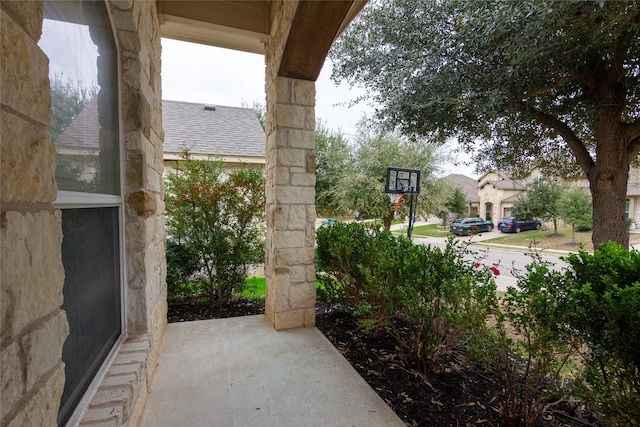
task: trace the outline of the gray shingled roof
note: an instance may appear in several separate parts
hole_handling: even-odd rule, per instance
[[[165,153],[180,153],[186,148],[193,154],[233,156],[265,157],[265,134],[259,122],[253,109],[221,106],[215,106],[215,110],[205,110],[204,104],[163,100],[162,109],[163,124],[165,136],[163,149]]]
[[[479,203],[480,199],[478,193],[477,183],[476,179],[460,174],[451,174],[444,177],[451,185],[455,187],[459,187],[463,190],[467,197],[470,203]]]
[[[92,99],[94,100],[89,101],[79,113],[57,138],[53,143],[60,148],[72,148],[91,149],[95,150],[99,149],[99,142],[98,133],[100,128],[98,120],[98,109],[97,98]]]

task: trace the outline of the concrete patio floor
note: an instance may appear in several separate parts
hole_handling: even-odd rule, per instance
[[[147,427],[208,426],[213,427],[360,426],[401,427],[405,425],[348,363],[318,329],[312,328],[278,332],[273,329],[264,315],[168,324],[160,354],[158,367],[151,386],[141,425]]]

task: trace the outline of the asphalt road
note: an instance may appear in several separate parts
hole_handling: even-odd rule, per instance
[[[466,258],[480,263],[489,267],[494,265],[500,271],[500,275],[496,277],[496,284],[499,290],[504,291],[510,286],[516,286],[517,282],[516,276],[517,272],[524,272],[526,265],[532,262],[532,256],[526,252],[526,248],[517,249],[515,248],[504,248],[482,243],[483,239],[494,237],[493,233],[484,233],[484,236],[477,236],[461,238],[462,240],[470,242],[469,249],[471,253]],[[559,270],[566,268],[567,263],[560,259],[560,254],[545,253],[544,250],[540,255],[542,259],[553,264],[555,268]],[[413,238],[414,242],[420,244],[429,244],[444,248],[446,244],[446,239],[442,238]]]

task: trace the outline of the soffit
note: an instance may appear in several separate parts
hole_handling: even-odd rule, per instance
[[[157,0],[162,37],[255,53],[264,54],[264,43],[270,32],[270,0],[226,0],[206,1],[176,0]]]
[[[222,1],[157,0],[162,37],[262,54],[265,54],[265,43],[271,31],[271,0]],[[279,76],[315,81],[319,74],[327,54],[333,42],[365,5],[368,0],[301,0],[298,5],[284,50],[278,73]]]

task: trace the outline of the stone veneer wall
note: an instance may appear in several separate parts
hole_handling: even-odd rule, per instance
[[[61,358],[63,344],[68,334],[66,316],[62,310],[64,274],[61,253],[61,213],[51,205],[56,197],[54,149],[46,130],[51,114],[47,58],[37,45],[41,32],[43,13],[42,1],[0,1],[2,46],[1,84],[0,231],[2,272],[0,278],[1,426],[55,425],[64,382],[64,365]],[[118,425],[136,425],[143,408],[166,323],[166,272],[164,237],[160,68],[160,34],[155,2],[135,2],[131,0],[111,0],[110,5],[120,53],[124,166],[126,284],[125,285],[126,341],[121,347],[84,416],[83,424]]]
[[[315,275],[314,262],[315,240],[315,160],[314,156],[315,104],[315,82],[277,76],[284,47],[298,3],[294,1],[272,2],[272,29],[265,58],[267,66],[266,80],[267,108],[266,210],[267,226],[265,275],[267,284],[265,313],[277,330],[311,326],[315,325]]]
[[[60,212],[55,210],[52,205],[57,193],[54,175],[54,149],[46,130],[51,116],[47,58],[37,45],[41,32],[43,10],[41,2],[1,1],[0,5],[1,57],[1,89],[0,232],[1,260],[0,293],[1,409],[0,426],[46,426],[55,424],[65,376],[61,357],[63,344],[68,334],[68,326],[65,313],[61,310],[64,275],[60,247],[62,239]]]

